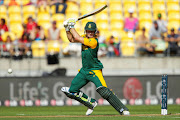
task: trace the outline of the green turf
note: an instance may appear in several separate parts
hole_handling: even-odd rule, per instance
[[[180,113],[180,107],[179,105],[168,105],[168,113],[170,113],[173,115],[162,116],[158,116],[157,114],[160,114],[160,109],[161,111],[160,105],[156,105],[150,106],[143,105],[141,106],[127,106],[130,110],[132,116],[121,116],[110,106],[97,106],[94,111],[92,115],[93,116],[85,116],[85,111],[86,113],[87,108],[83,106],[73,106],[53,107],[0,107],[0,120],[120,120],[162,120],[176,120],[180,119],[180,114],[179,115],[175,115],[175,114]],[[23,118],[2,118],[2,116],[20,116]],[[43,118],[33,117],[34,116],[39,116]],[[150,114],[156,114],[156,115],[148,115]],[[26,116],[31,116],[27,118]],[[67,117],[62,117],[62,116],[66,116]],[[138,115],[140,116],[135,116]]]

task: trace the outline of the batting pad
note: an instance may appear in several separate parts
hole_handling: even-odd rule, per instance
[[[90,100],[83,97],[82,96],[83,93],[82,92],[76,93],[70,93],[69,91],[69,87],[63,87],[62,86],[61,91],[65,93],[66,96],[72,99],[74,99],[85,105],[87,107],[91,109],[95,108],[94,107],[90,101],[88,101]]]
[[[112,94],[114,93],[107,88],[105,87],[101,87],[97,89],[97,92],[105,99],[117,110],[121,115],[124,110],[128,111],[128,109],[119,99],[115,94]]]

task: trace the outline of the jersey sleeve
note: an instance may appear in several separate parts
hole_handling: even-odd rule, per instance
[[[95,38],[91,38],[87,39],[89,38],[84,38],[84,45],[88,46],[93,49],[97,47],[97,42]]]

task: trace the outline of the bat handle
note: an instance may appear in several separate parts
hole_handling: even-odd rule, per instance
[[[77,22],[78,20],[79,19],[74,20]]]

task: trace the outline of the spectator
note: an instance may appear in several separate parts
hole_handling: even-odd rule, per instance
[[[4,0],[0,0],[0,5],[3,5],[4,4]]]
[[[111,36],[108,43],[108,56],[110,57],[119,56],[120,53],[119,52],[115,45],[115,40],[114,36]]]
[[[5,45],[4,43],[3,46],[3,52],[2,56],[6,58],[12,57],[11,56],[13,53],[13,45],[11,37],[8,35],[6,39]]]
[[[145,34],[146,30],[144,27],[142,30],[142,34],[137,37],[136,39],[137,47],[137,51],[138,55],[143,56],[147,54],[149,56],[154,56],[155,49],[156,45],[150,43],[150,40],[148,38]]]
[[[24,44],[29,43],[30,43],[29,34],[25,33],[22,35],[22,37],[19,42]]]
[[[32,29],[33,31],[34,29],[37,25],[36,23],[31,16],[29,17],[28,18],[28,22],[26,26],[27,28],[27,32],[30,33],[31,33]]]
[[[18,5],[19,5],[15,0],[11,0],[9,3],[9,6]]]
[[[166,55],[164,56],[171,55],[169,56],[173,55],[177,55],[179,47],[178,45],[178,41],[179,43],[180,41],[178,34],[175,34],[174,28],[172,28],[171,31],[172,32],[168,35],[167,36],[165,39],[166,42],[168,42],[168,47],[165,51],[164,53]]]
[[[98,39],[99,45],[98,56],[102,57],[106,55],[107,54],[107,50],[106,39],[104,36],[100,35],[100,31],[97,31],[96,35]]]
[[[31,31],[30,36],[31,39],[34,40],[38,41],[39,40],[44,40],[45,38],[44,31],[40,26],[36,26],[35,30]]]
[[[101,44],[105,44],[106,40],[105,42],[106,39],[105,36],[100,35],[100,31],[98,30],[96,34],[96,35],[98,38],[98,42]]]
[[[29,3],[25,4],[25,6],[29,5],[33,5],[37,6],[37,0],[30,0]]]
[[[37,4],[39,9],[39,12],[44,12],[49,13],[48,9],[49,10],[47,7],[47,3],[48,5],[47,0],[38,0]]]
[[[60,30],[61,29],[57,28],[56,21],[53,21],[52,26],[48,31],[48,39],[51,40],[57,40],[61,41],[60,34]]]
[[[23,33],[22,37],[24,34],[28,35],[29,38],[30,33],[28,32],[26,24],[23,24]]]
[[[20,43],[24,46],[21,47],[23,47],[25,51],[24,50],[24,55],[32,56],[31,55],[31,41],[29,37],[29,34],[25,34],[27,33],[23,34],[21,40],[18,42]],[[29,54],[28,55],[28,53],[29,53]]]
[[[129,17],[127,18],[125,18],[124,27],[124,29],[126,32],[131,31],[135,32],[135,31],[139,29],[138,20],[137,18],[133,17],[134,10],[133,9],[129,9],[128,11],[129,13]]]
[[[37,3],[38,6],[47,6],[47,0],[38,0]]]
[[[180,28],[179,26],[178,32],[179,38],[180,36]]]
[[[158,19],[157,22],[159,26],[160,27],[166,31],[167,31],[167,22],[164,20],[162,20],[162,16],[160,12],[158,15]]]
[[[56,9],[56,13],[60,13],[65,14],[65,13],[67,6],[66,1],[68,0],[51,0],[50,6],[51,5],[55,5]],[[59,6],[62,5],[63,5],[63,7],[61,11],[59,11]]]
[[[5,32],[9,31],[8,30],[8,26],[7,28],[6,22],[4,18],[1,18],[0,25],[0,43],[2,40],[1,35]]]
[[[154,21],[152,26],[149,32],[149,34],[150,40],[161,39],[162,39],[162,35],[165,31],[166,33],[166,30],[160,27],[159,26],[157,22],[158,21]]]

